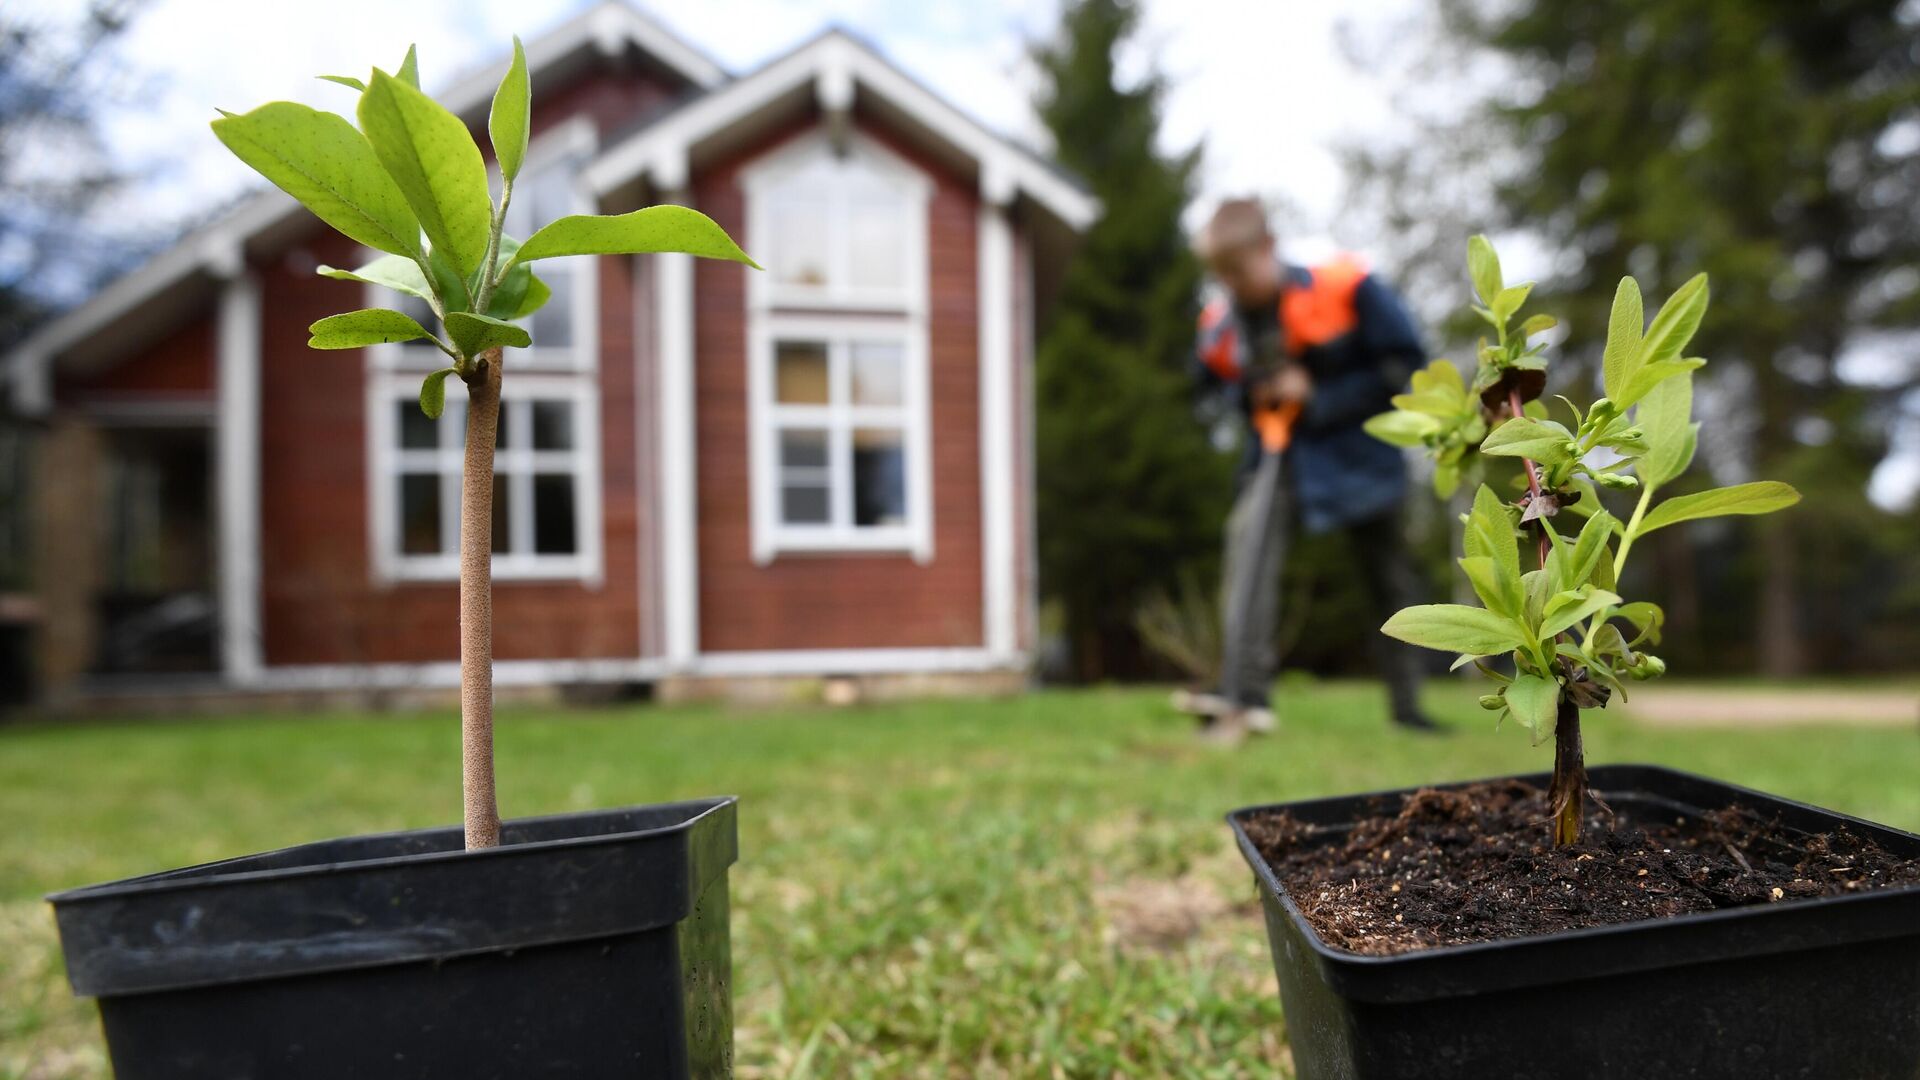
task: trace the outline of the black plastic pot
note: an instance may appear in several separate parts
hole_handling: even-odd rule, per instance
[[[1373,800],[1406,792],[1384,792],[1243,809],[1228,816],[1261,894],[1293,1058],[1301,1080],[1448,1080],[1619,1080],[1807,1078],[1813,1080],[1913,1080],[1920,1075],[1920,888],[1885,889],[1833,898],[1800,900],[1382,957],[1333,950],[1319,939],[1244,831],[1246,819],[1282,808],[1307,823],[1339,829],[1371,814]],[[1897,854],[1920,856],[1920,836],[1675,770],[1618,764],[1591,769],[1590,783],[1626,820],[1671,820],[1737,804],[1794,831],[1825,832],[1843,826]],[[1545,774],[1521,778],[1545,786]]]
[[[467,853],[458,827],[332,840],[52,895],[73,990],[96,998],[118,1080],[339,1080],[343,1078],[718,1077],[731,1075],[732,1037],[727,875],[736,857],[735,799],[726,798],[508,821],[499,848]]]

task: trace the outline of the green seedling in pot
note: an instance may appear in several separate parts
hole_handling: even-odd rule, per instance
[[[547,302],[549,291],[532,270],[533,262],[563,256],[678,253],[756,265],[712,220],[689,208],[662,204],[615,216],[571,215],[546,223],[521,240],[504,233],[503,226],[530,140],[530,85],[524,50],[515,38],[512,61],[493,98],[487,131],[502,184],[499,199],[491,197],[487,164],[465,121],[420,91],[415,52],[410,48],[395,75],[375,68],[369,78],[321,76],[358,92],[357,126],[343,116],[292,102],[271,102],[244,114],[225,113],[211,124],[215,134],[233,153],[337,231],[382,255],[354,271],[320,267],[326,277],[382,287],[426,303],[441,332],[437,334],[403,311],[377,308],[335,314],[311,324],[309,344],[316,349],[357,349],[384,343],[427,341],[440,349],[448,363],[424,377],[419,399],[424,414],[437,419],[444,409],[447,378],[459,378],[467,392],[460,535],[461,688],[465,838],[469,849],[498,845],[499,827],[493,764],[491,563],[495,441],[499,417],[504,348],[529,348],[531,336],[519,323]]]
[[[1604,396],[1584,409],[1561,395],[1564,423],[1539,401],[1548,374],[1544,351],[1526,340],[1554,322],[1539,314],[1512,325],[1532,285],[1505,286],[1493,247],[1478,235],[1470,242],[1468,263],[1480,314],[1495,330],[1495,344],[1483,342],[1472,394],[1454,366],[1441,359],[1417,376],[1410,393],[1395,399],[1396,410],[1370,421],[1370,430],[1390,443],[1425,447],[1443,470],[1473,450],[1474,418],[1487,422],[1477,453],[1520,460],[1526,490],[1510,501],[1482,483],[1465,517],[1461,568],[1481,605],[1426,604],[1399,611],[1381,627],[1390,637],[1459,655],[1454,668],[1472,663],[1498,685],[1480,704],[1527,727],[1537,743],[1553,738],[1556,754],[1549,798],[1553,844],[1560,847],[1579,841],[1587,792],[1581,713],[1627,695],[1628,684],[1659,677],[1666,665],[1656,654],[1665,617],[1657,604],[1624,599],[1619,586],[1636,541],[1657,529],[1699,518],[1770,513],[1798,502],[1800,493],[1785,483],[1761,480],[1661,499],[1660,492],[1686,471],[1696,452],[1699,424],[1692,419],[1692,373],[1707,361],[1683,355],[1709,304],[1707,278],[1700,274],[1678,288],[1648,324],[1636,280],[1623,277],[1614,300],[1603,356]],[[1608,493],[1636,500],[1624,520],[1605,508]],[[1512,675],[1487,662],[1503,654],[1512,657]]]

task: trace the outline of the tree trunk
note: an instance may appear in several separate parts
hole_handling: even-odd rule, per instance
[[[1790,522],[1783,520],[1770,520],[1760,524],[1761,581],[1758,639],[1761,672],[1771,676],[1792,676],[1806,673],[1806,657],[1798,609],[1796,565],[1797,547]]]
[[[470,381],[461,508],[460,597],[462,750],[465,841],[467,849],[495,847],[500,842],[493,756],[491,537],[495,446],[500,407],[501,349],[484,352]]]
[[[1702,666],[1699,646],[1701,616],[1694,547],[1691,536],[1686,530],[1673,529],[1660,532],[1654,550],[1665,594],[1666,632],[1670,647],[1664,651],[1670,661],[1674,659],[1674,651],[1681,647],[1692,651],[1686,661],[1693,666]]]
[[[1553,821],[1553,842],[1556,848],[1578,843],[1581,833],[1587,782],[1580,726],[1580,709],[1564,696],[1559,701],[1555,730],[1555,758],[1553,776],[1549,791],[1549,805]]]

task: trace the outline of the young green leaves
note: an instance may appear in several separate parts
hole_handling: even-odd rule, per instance
[[[464,122],[410,84],[376,68],[356,112],[379,161],[405,198],[434,249],[449,256],[463,278],[480,265],[486,250],[492,213],[485,163]]]
[[[530,80],[524,49],[516,38],[511,62],[492,100],[487,128],[505,184],[497,204],[490,195],[485,161],[464,120],[421,92],[416,53],[411,47],[393,75],[375,68],[366,81],[341,75],[321,77],[359,92],[358,128],[343,117],[290,102],[273,102],[244,115],[223,114],[212,130],[235,154],[346,237],[386,254],[352,271],[323,266],[319,273],[344,281],[376,285],[425,301],[447,336],[442,340],[409,314],[373,308],[322,319],[310,326],[310,345],[322,350],[429,339],[455,362],[422,382],[421,407],[432,417],[443,409],[447,375],[475,378],[479,356],[494,348],[531,346],[531,336],[513,322],[533,314],[552,294],[528,264],[544,258],[676,252],[758,266],[711,219],[685,207],[659,206],[616,216],[570,215],[537,230],[522,244],[502,231],[515,180],[526,163],[531,123]]]
[[[1375,438],[1395,446],[1424,448],[1435,463],[1433,486],[1438,497],[1449,498],[1461,483],[1465,456],[1487,433],[1479,401],[1470,393],[1460,372],[1449,360],[1437,359],[1412,375],[1410,392],[1393,397],[1394,410],[1371,417],[1362,427]]]
[[[737,262],[759,269],[758,265],[739,248],[721,228],[704,215],[682,206],[658,205],[615,216],[574,215],[561,218],[540,229],[521,244],[509,267],[540,259],[576,255],[673,252]]]
[[[489,136],[504,180],[510,184],[519,174],[529,144],[530,84],[523,46],[516,35],[513,40],[513,56],[508,70],[493,98],[489,119]]]
[[[211,124],[214,134],[239,158],[339,232],[367,247],[412,258],[420,255],[419,224],[403,193],[384,169],[368,140],[342,117],[293,102],[271,102],[243,115],[226,115]]]
[[[1538,395],[1546,361],[1525,339],[1554,321],[1534,315],[1512,336],[1507,327],[1530,286],[1506,286],[1491,246],[1477,236],[1469,243],[1468,268],[1482,315],[1499,333],[1496,346],[1481,343],[1474,402],[1508,415],[1478,443],[1485,457],[1525,458],[1537,467],[1538,499],[1529,491],[1517,509],[1482,484],[1464,521],[1462,569],[1482,605],[1424,605],[1399,612],[1382,627],[1384,633],[1413,644],[1460,653],[1456,666],[1472,661],[1502,685],[1481,704],[1526,724],[1538,741],[1552,731],[1562,701],[1584,708],[1601,706],[1627,682],[1663,674],[1665,663],[1643,649],[1659,645],[1664,616],[1656,604],[1623,601],[1617,586],[1635,539],[1668,525],[1712,516],[1768,513],[1793,504],[1800,497],[1789,485],[1761,480],[1655,501],[1655,492],[1684,473],[1695,456],[1699,425],[1692,420],[1692,373],[1706,362],[1682,355],[1708,309],[1709,291],[1703,274],[1682,285],[1646,326],[1639,286],[1624,278],[1615,295],[1602,362],[1606,396],[1584,410],[1562,397],[1572,426],[1549,418],[1536,401],[1512,416],[1511,398]],[[1394,403],[1397,411],[1369,420],[1366,430],[1396,445],[1441,447],[1460,398],[1458,371],[1437,360]],[[1624,522],[1598,503],[1602,491],[1638,488],[1638,502]],[[1567,507],[1586,518],[1576,536],[1562,536],[1552,517]],[[1488,668],[1482,658],[1511,652],[1512,676]],[[1538,569],[1527,569],[1535,551],[1544,553]]]
[[[311,325],[309,347],[325,350],[363,348],[370,345],[402,342],[432,337],[430,333],[411,317],[397,311],[382,309],[366,309],[323,318]]]

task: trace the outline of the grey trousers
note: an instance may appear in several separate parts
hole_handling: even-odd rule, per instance
[[[1291,498],[1282,455],[1266,454],[1242,485],[1226,525],[1221,597],[1222,655],[1219,695],[1242,707],[1267,707],[1277,658],[1275,636],[1280,614],[1280,577],[1292,530]],[[1394,612],[1417,601],[1419,580],[1405,549],[1398,513],[1389,513],[1345,528],[1348,545],[1358,559],[1378,621],[1383,622]],[[1422,667],[1418,650],[1376,632],[1372,634],[1375,666],[1386,682],[1394,720],[1409,720],[1419,715],[1417,696]]]

